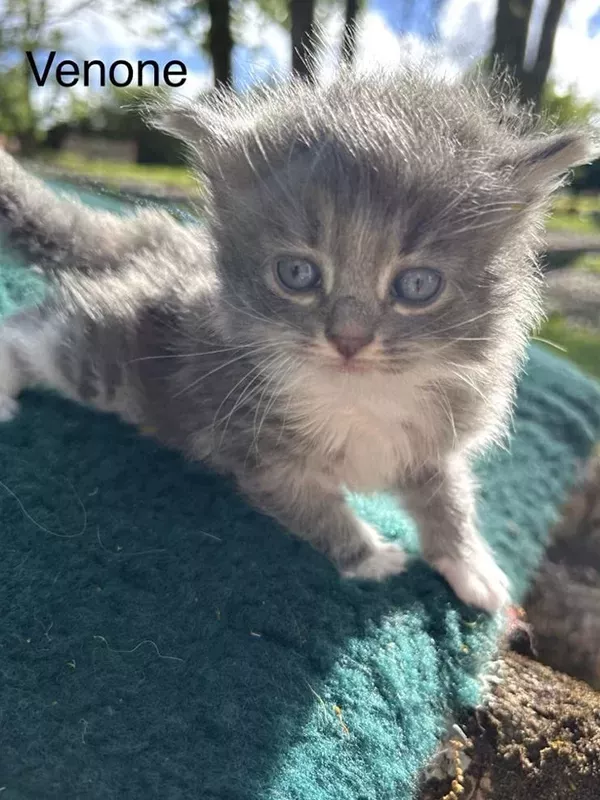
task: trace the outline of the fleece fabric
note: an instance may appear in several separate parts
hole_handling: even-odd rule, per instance
[[[343,581],[325,559],[247,505],[228,481],[182,459],[112,417],[91,412],[47,393],[26,393],[19,418],[0,427],[0,788],[4,800],[410,800],[420,773],[455,714],[475,704],[500,630],[498,621],[462,606],[442,579],[416,558],[406,573],[382,585]],[[521,597],[543,550],[558,509],[600,431],[600,388],[564,361],[534,347],[520,389],[510,450],[494,452],[478,465],[481,489],[479,512],[483,530]],[[416,554],[416,535],[410,521],[389,497],[352,497],[357,512]],[[0,311],[6,314],[38,292],[37,276],[19,268],[5,251],[0,258]]]

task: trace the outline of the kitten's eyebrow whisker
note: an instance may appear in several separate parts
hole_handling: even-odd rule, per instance
[[[463,226],[462,228],[454,229],[445,236],[439,237],[438,241],[444,241],[445,239],[449,239],[459,234],[470,232],[498,225],[498,221],[494,219],[489,221],[476,224]]]
[[[271,176],[276,184],[282,192],[284,197],[291,203],[291,207],[297,212],[299,212],[299,206],[297,200],[292,194],[291,192],[280,179],[270,162],[266,152],[260,139],[258,131],[254,128],[253,133],[253,138],[262,156]],[[250,165],[254,172],[258,175],[251,161],[249,160]],[[244,153],[248,159],[245,148]]]

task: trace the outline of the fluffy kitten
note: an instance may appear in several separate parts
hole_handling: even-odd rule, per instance
[[[326,87],[294,83],[244,97],[219,95],[206,103],[170,109],[154,124],[185,140],[206,192],[206,226],[183,226],[156,210],[121,219],[58,197],[21,170],[7,155],[0,156],[0,220],[8,238],[54,278],[46,301],[5,321],[0,336],[0,390],[5,418],[16,411],[15,397],[24,386],[45,385],[77,400],[154,429],[161,441],[234,477],[251,502],[329,556],[345,575],[378,580],[403,571],[405,554],[351,512],[342,489],[396,492],[418,522],[424,558],[443,574],[463,601],[493,612],[508,600],[508,583],[477,531],[470,457],[505,430],[528,331],[538,318],[535,236],[548,197],[570,167],[590,158],[588,134],[570,130],[549,135],[527,130],[526,115],[515,115],[510,102],[479,83],[450,83],[419,69],[389,76],[343,76]]]

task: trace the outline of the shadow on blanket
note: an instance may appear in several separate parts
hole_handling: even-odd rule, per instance
[[[4,799],[196,798],[206,800],[402,800],[412,796],[418,774],[455,713],[477,702],[480,679],[494,651],[497,623],[460,605],[442,579],[418,561],[402,576],[382,586],[341,581],[327,561],[250,508],[220,479],[164,450],[112,418],[92,413],[49,395],[28,394],[19,419],[0,428],[0,611],[0,785]],[[548,530],[582,460],[600,432],[600,390],[566,363],[534,348],[522,389],[510,453],[498,452],[480,465],[482,526],[521,596],[542,553]],[[360,513],[414,550],[414,535],[407,520],[389,499],[353,498]],[[24,286],[10,272],[8,297]]]

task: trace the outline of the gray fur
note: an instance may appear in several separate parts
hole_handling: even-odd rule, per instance
[[[184,139],[206,190],[206,227],[184,227],[154,210],[120,219],[57,197],[0,154],[0,222],[9,239],[55,278],[42,313],[7,322],[3,330],[0,375],[5,395],[12,397],[25,385],[41,383],[138,424],[152,427],[161,441],[234,477],[251,502],[328,555],[346,575],[378,579],[402,570],[404,554],[352,515],[341,489],[397,492],[418,520],[425,558],[445,575],[462,599],[492,611],[508,600],[508,585],[477,532],[470,457],[505,434],[527,335],[539,319],[535,254],[547,199],[571,166],[591,158],[590,136],[584,130],[543,134],[509,99],[480,82],[448,83],[420,69],[366,78],[345,74],[328,87],[293,83],[245,97],[217,94],[209,104],[165,109],[155,124]],[[447,287],[438,302],[415,313],[394,303],[386,288],[399,269],[417,265],[434,267],[444,274]],[[289,296],[273,283],[271,263],[281,253],[308,255],[324,269],[323,287],[307,300]],[[361,331],[367,344],[351,362],[365,369],[340,369],[340,355],[326,342],[350,324]],[[39,364],[40,342],[51,360]]]

